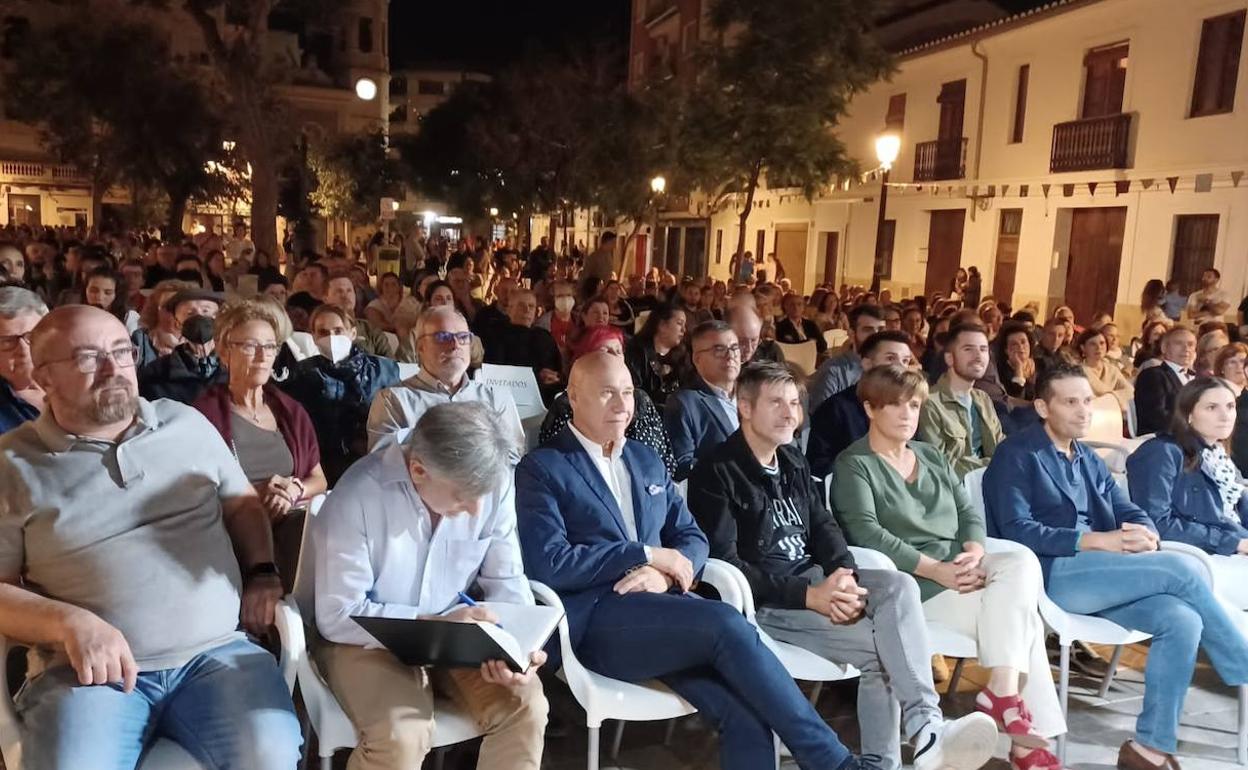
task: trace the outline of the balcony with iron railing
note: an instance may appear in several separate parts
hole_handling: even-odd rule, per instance
[[[1132,117],[1129,112],[1105,116],[1071,121],[1054,125],[1050,165],[1051,173],[1130,168],[1129,141]]]
[[[954,137],[916,144],[913,180],[917,182],[924,182],[959,179],[965,178],[967,137]]]
[[[677,0],[646,0],[645,5],[645,9],[643,18],[646,25],[652,25],[672,14],[676,12],[678,5]]]

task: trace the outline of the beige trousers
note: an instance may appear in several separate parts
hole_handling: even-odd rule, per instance
[[[1067,732],[1045,648],[1045,631],[1037,605],[1044,585],[1041,570],[1035,555],[1029,550],[986,554],[981,563],[988,577],[984,589],[965,594],[948,589],[922,603],[925,618],[977,639],[979,665],[985,668],[1005,667],[1019,671],[1022,677],[1021,696],[1032,714],[1035,731],[1048,738]]]
[[[358,734],[358,745],[347,764],[348,770],[418,770],[433,744],[435,691],[453,700],[473,717],[485,733],[478,761],[478,770],[538,770],[541,764],[548,707],[540,682],[535,675],[530,683],[518,691],[485,682],[477,669],[427,669],[402,665],[388,650],[320,642],[314,653],[329,685]]]

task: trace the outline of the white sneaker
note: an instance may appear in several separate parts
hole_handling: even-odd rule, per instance
[[[917,733],[912,742],[915,751],[913,764],[914,770],[977,770],[991,759],[997,741],[998,731],[992,718],[982,713],[974,712],[957,720],[949,721],[930,722]]]

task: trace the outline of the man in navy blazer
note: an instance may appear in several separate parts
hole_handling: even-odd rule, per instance
[[[764,645],[755,629],[732,606],[687,593],[707,559],[708,544],[657,456],[650,448],[623,438],[633,412],[633,383],[622,359],[604,351],[580,357],[572,369],[568,394],[573,412],[572,423],[551,442],[527,455],[516,468],[516,508],[526,574],[557,591],[566,607],[572,644],[580,661],[593,672],[625,681],[661,680],[705,714],[721,733],[720,766],[726,770],[753,770],[774,765],[772,731],[780,736],[803,768],[855,770],[868,765],[852,755],[804,697],[782,665]]]
[[[1017,541],[1031,548],[1040,559],[1050,600],[1069,612],[1100,616],[1122,626],[1154,635],[1145,672],[1146,692],[1134,739],[1122,744],[1117,765],[1128,770],[1154,770],[1168,759],[1176,769],[1177,727],[1199,650],[1203,649],[1224,681],[1231,686],[1248,684],[1248,642],[1209,588],[1194,559],[1178,553],[1158,552],[1159,539],[1151,520],[1117,485],[1100,457],[1079,442],[1091,427],[1093,391],[1081,367],[1059,363],[1044,371],[1037,384],[1036,409],[1043,422],[1007,438],[996,450],[983,480],[989,535]]]
[[[735,382],[741,367],[741,350],[737,336],[726,322],[711,320],[700,324],[688,335],[692,361],[696,371],[692,384],[677,391],[668,398],[664,412],[664,424],[670,438],[677,467],[673,475],[678,482],[687,478],[696,462],[720,444],[739,428],[735,395]]]
[[[857,394],[857,382],[828,398],[816,408],[810,418],[811,426],[806,453],[812,475],[823,478],[832,472],[836,457],[852,443],[868,434],[869,424],[867,414]],[[914,360],[907,333],[896,330],[885,330],[871,335],[859,348],[863,373],[876,366],[895,365],[910,369]]]
[[[1142,435],[1163,432],[1169,429],[1177,394],[1182,386],[1193,379],[1194,374],[1191,369],[1195,362],[1197,341],[1195,333],[1189,327],[1178,325],[1165,332],[1160,342],[1163,359],[1160,365],[1145,369],[1137,375],[1134,398],[1137,418],[1137,434]]]

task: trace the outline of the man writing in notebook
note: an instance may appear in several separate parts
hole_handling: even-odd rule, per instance
[[[356,728],[360,740],[348,763],[348,770],[403,770],[419,767],[432,746],[435,692],[456,701],[485,731],[477,767],[481,770],[538,770],[541,760],[548,705],[535,671],[545,660],[545,653],[534,653],[528,673],[515,674],[500,661],[487,662],[479,670],[405,666],[354,621],[352,616],[418,619],[439,616],[449,621],[497,621],[488,608],[468,605],[459,594],[481,595],[488,602],[532,605],[534,600],[522,568],[508,458],[513,435],[490,409],[478,401],[430,406],[402,444],[389,445],[359,461],[342,477],[313,523],[317,628],[324,640],[314,651],[331,689]]]

